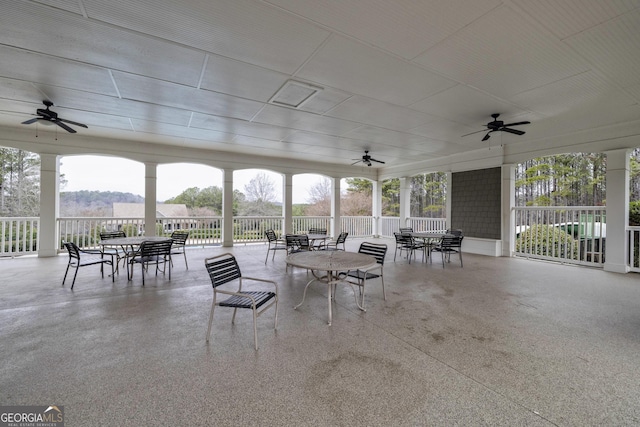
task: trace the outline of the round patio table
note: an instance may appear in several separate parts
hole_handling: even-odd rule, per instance
[[[304,303],[307,289],[311,283],[318,281],[326,283],[328,290],[327,294],[328,304],[328,325],[332,324],[332,307],[331,300],[335,297],[334,292],[335,284],[340,283],[345,283],[352,286],[350,282],[340,279],[337,275],[338,272],[343,272],[351,270],[365,269],[373,267],[378,263],[373,256],[358,253],[343,251],[310,251],[306,252],[301,252],[289,255],[285,260],[286,264],[292,266],[311,270],[314,278],[305,285],[302,301],[293,308],[296,309]],[[316,275],[313,271],[326,272],[326,275]],[[360,305],[356,295],[355,299],[358,306],[361,310],[365,310]]]
[[[98,244],[104,247],[107,246],[114,246],[121,247],[124,253],[125,253],[123,266],[127,266],[127,275],[129,278],[129,267],[127,264],[127,258],[131,254],[135,253],[138,247],[145,241],[152,241],[154,242],[171,240],[171,237],[155,236],[134,236],[132,237],[120,237],[111,239],[101,240]]]

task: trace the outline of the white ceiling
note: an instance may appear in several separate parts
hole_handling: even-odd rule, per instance
[[[30,1],[0,0],[0,126],[25,127],[19,123],[32,117],[44,98],[53,101],[60,117],[88,124],[88,129],[77,128],[80,135],[148,141],[152,143],[348,165],[367,149],[390,168],[479,149],[497,141],[504,146],[640,121],[640,0],[397,0],[385,2],[330,0],[52,0]],[[290,80],[321,89],[294,109],[269,102]],[[530,121],[523,136],[494,132],[489,142],[480,142],[485,133],[462,136],[483,129],[493,113],[501,113],[500,119],[507,122]],[[294,85],[295,90],[306,92],[306,85]]]

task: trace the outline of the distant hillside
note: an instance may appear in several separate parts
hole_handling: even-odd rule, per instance
[[[94,191],[83,190],[72,192],[60,192],[60,215],[64,217],[67,216],[112,216],[112,203],[144,203],[144,197],[130,193]]]

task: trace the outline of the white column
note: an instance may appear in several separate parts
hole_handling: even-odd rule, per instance
[[[293,232],[292,228],[293,228],[292,196],[293,192],[292,187],[293,186],[292,181],[293,175],[289,173],[285,173],[284,176],[283,206],[284,212],[284,222],[282,230],[284,234],[292,234]]]
[[[145,211],[144,219],[145,229],[144,236],[156,236],[157,188],[157,164],[145,162],[145,206],[144,213]]]
[[[223,169],[223,199],[222,208],[223,212],[222,229],[222,247],[233,247],[233,226],[234,222],[233,213],[233,175],[234,171],[231,169]]]
[[[607,158],[606,187],[607,191],[606,198],[607,205],[606,218],[606,256],[604,266],[605,271],[624,273],[629,271],[627,263],[628,246],[627,227],[629,220],[629,163],[630,151],[625,149],[604,152]]]
[[[59,194],[60,170],[59,156],[52,154],[40,154],[40,217],[38,231],[38,257],[51,257],[56,256],[60,244],[58,235],[57,224],[57,220],[59,216]]]
[[[515,218],[513,208],[515,205],[515,165],[502,165],[501,196],[501,256],[510,257],[514,253],[515,245]]]
[[[372,181],[372,206],[373,226],[372,233],[374,237],[379,237],[382,233],[382,191],[383,181]]]
[[[446,223],[446,229],[452,229],[451,223],[452,208],[452,199],[451,195],[453,186],[452,185],[452,172],[446,172],[447,191],[445,201]]]
[[[407,219],[410,215],[410,178],[406,177],[399,178],[400,184],[399,205],[399,213],[400,227],[407,227]]]
[[[328,230],[329,234],[334,237],[338,236],[342,230],[341,218],[340,211],[341,194],[340,189],[340,178],[332,178],[332,193],[331,216],[331,230]]]

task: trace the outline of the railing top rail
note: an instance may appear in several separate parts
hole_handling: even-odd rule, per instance
[[[234,218],[239,219],[284,219],[284,216],[234,216]]]
[[[606,210],[606,206],[516,206],[511,209],[518,210]]]
[[[21,221],[28,220],[32,221],[35,220],[39,220],[39,217],[4,217],[0,216],[0,221]]]

